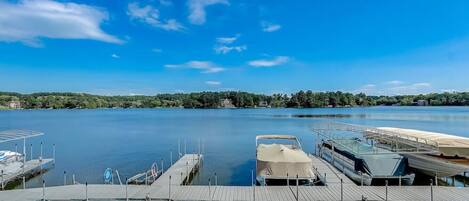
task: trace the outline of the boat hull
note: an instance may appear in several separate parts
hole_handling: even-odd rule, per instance
[[[430,176],[435,176],[443,177],[456,175],[464,172],[469,170],[469,166],[467,165],[455,163],[444,159],[440,159],[436,157],[423,154],[402,154],[408,158],[409,166],[415,169],[420,172]]]

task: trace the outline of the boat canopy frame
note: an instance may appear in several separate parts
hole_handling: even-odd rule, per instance
[[[45,135],[43,134],[45,133],[36,131],[28,130],[24,130],[16,129],[14,130],[10,130],[0,131],[0,143],[3,143],[11,141],[20,140],[26,140],[24,139]]]
[[[302,149],[301,144],[299,140],[296,136],[290,135],[271,134],[270,134],[265,134],[267,135],[257,135],[256,138],[256,147],[259,145],[258,141],[261,140],[287,140],[294,141],[297,148]]]
[[[334,132],[350,132],[360,134],[365,140],[371,140],[373,146],[387,150],[392,152],[376,152],[360,153],[360,151],[350,149],[344,145],[345,148],[360,155],[392,154],[407,154],[411,153],[430,154],[434,154],[439,152],[439,144],[435,141],[427,139],[412,138],[393,131],[383,130],[375,127],[358,125],[336,122],[320,122],[312,124],[312,131],[317,134],[316,143],[319,143],[319,138],[330,140],[337,144],[342,145],[339,140],[345,137],[338,137],[334,135]]]

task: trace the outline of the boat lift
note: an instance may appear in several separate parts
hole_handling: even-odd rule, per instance
[[[416,154],[432,154],[439,153],[438,142],[427,139],[421,139],[403,135],[395,132],[384,130],[378,128],[337,122],[320,122],[312,124],[312,131],[317,134],[316,144],[320,138],[325,139],[332,140],[340,144],[339,139],[347,138],[342,135],[337,135],[337,133],[350,133],[357,134],[368,143],[374,146],[388,150],[393,152],[360,152],[360,150],[349,150],[361,155],[380,154],[392,153],[403,154],[409,153]]]
[[[33,175],[36,173],[42,173],[44,166],[50,163],[54,163],[55,159],[55,145],[53,145],[53,158],[43,158],[43,146],[42,141],[40,147],[40,155],[38,159],[33,159],[32,152],[32,144],[31,147],[31,152],[30,161],[27,160],[26,147],[26,139],[30,138],[44,135],[44,133],[36,131],[26,130],[8,130],[4,131],[0,131],[0,143],[2,143],[19,140],[23,140],[23,148],[22,159],[15,162],[21,163],[21,169],[11,169],[8,164],[0,166],[0,170],[1,172],[0,177],[1,189],[3,190],[6,185],[10,182],[22,178],[23,188],[25,188],[26,176],[28,174]]]

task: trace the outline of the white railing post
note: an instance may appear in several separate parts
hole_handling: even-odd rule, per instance
[[[208,181],[209,185],[208,186],[209,190],[208,188],[209,192],[209,199],[212,200],[211,193],[211,180],[209,177]]]
[[[296,200],[298,201],[299,199],[299,189],[298,184],[299,186],[299,182],[298,173],[296,176]]]
[[[430,180],[430,187],[431,201],[433,201],[433,182],[431,178]]]
[[[385,180],[385,201],[388,201],[388,180]]]
[[[42,183],[43,183],[42,190],[42,201],[45,201],[45,180],[43,180]]]
[[[168,197],[170,201],[171,199],[171,174],[169,177],[169,188]]]
[[[63,185],[66,185],[66,171],[64,171],[64,175],[63,180],[64,178],[63,182],[64,181]]]
[[[86,180],[85,185],[85,195],[86,201],[88,201],[88,184]]]
[[[128,178],[126,178],[125,193],[126,201],[130,200],[128,198]]]
[[[340,181],[341,187],[340,185],[341,189],[340,187],[341,193],[341,201],[343,201],[343,180],[341,177]]]

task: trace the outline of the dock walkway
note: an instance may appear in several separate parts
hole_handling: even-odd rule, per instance
[[[11,172],[3,172],[3,174],[0,174],[0,187],[4,187],[5,186],[10,182],[19,179],[23,177],[23,175],[29,175],[35,173],[36,171],[40,171],[41,168],[45,168],[48,164],[53,162],[53,159],[41,159],[43,160],[38,159],[34,159],[32,160],[26,161],[24,167],[24,171],[23,173],[23,168],[18,169],[17,171]]]
[[[313,162],[313,166],[319,175],[320,180],[327,186],[336,185],[340,185],[341,183],[341,178],[342,180],[344,185],[356,185],[355,183],[344,174],[334,167],[329,163],[323,159],[317,156],[313,155],[309,155]]]

